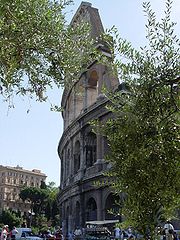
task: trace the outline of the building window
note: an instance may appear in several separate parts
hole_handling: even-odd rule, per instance
[[[87,203],[86,206],[86,220],[89,221],[97,220],[97,209],[96,200],[95,202],[94,198],[90,198]]]
[[[86,167],[89,167],[93,165],[96,161],[96,135],[94,133],[90,132],[86,137],[85,142],[86,159]]]
[[[90,76],[88,80],[88,83],[89,87],[96,88],[97,87],[98,79],[98,75],[96,71],[94,69],[90,74]]]

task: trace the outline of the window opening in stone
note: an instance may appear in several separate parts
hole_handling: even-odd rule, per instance
[[[98,84],[98,75],[96,71],[94,69],[90,74],[90,76],[88,80],[88,84],[90,88],[91,87],[96,88]]]
[[[86,151],[86,167],[88,167],[93,166],[93,165],[96,161],[96,136],[95,134],[91,132],[91,133],[88,134],[86,139],[86,143],[85,147]]]
[[[112,193],[110,193],[107,198],[105,204],[105,219],[109,220],[111,219],[115,219],[120,220],[121,223],[121,201],[119,196]]]
[[[90,221],[97,220],[97,209],[96,200],[95,202],[94,198],[90,198],[87,203],[86,208],[86,221]]]

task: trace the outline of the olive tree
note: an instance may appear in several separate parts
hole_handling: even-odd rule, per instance
[[[111,164],[111,168],[107,175],[113,177],[112,186],[117,193],[125,192],[126,196],[123,207],[123,213],[127,223],[135,227],[144,234],[148,231],[154,236],[156,226],[165,218],[174,216],[175,211],[180,204],[180,174],[179,123],[179,95],[180,63],[179,52],[180,42],[174,32],[175,23],[171,22],[170,17],[172,4],[171,0],[167,0],[165,14],[164,18],[157,22],[155,13],[152,11],[150,3],[143,3],[144,11],[147,17],[147,46],[143,47],[138,50],[132,47],[131,43],[121,38],[115,28],[111,29],[105,37],[106,41],[111,49],[112,55],[114,59],[113,66],[117,75],[121,81],[125,82],[125,88],[120,88],[112,93],[106,93],[109,103],[108,108],[112,112],[112,116],[102,127],[102,132],[107,138],[110,148],[109,154],[106,158]]]
[[[89,26],[85,23],[74,26],[67,24],[65,17],[65,7],[73,1],[69,0],[61,0],[57,1],[45,0],[18,0],[10,1],[0,0],[0,92],[4,100],[10,101],[16,95],[33,97],[40,101],[47,101],[47,89],[55,86],[59,87],[65,84],[71,84],[76,80],[79,73],[89,54],[91,46],[91,41],[89,35]]]

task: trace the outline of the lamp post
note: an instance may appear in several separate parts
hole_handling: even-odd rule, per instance
[[[35,214],[33,211],[29,210],[28,212],[29,216],[29,227],[33,226],[32,225],[32,219]]]

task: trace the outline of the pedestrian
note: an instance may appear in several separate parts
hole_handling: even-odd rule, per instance
[[[119,227],[115,227],[114,231],[115,239],[120,239],[121,237],[121,231]]]
[[[16,234],[18,234],[18,231],[15,226],[14,226],[11,232],[11,240],[15,240],[16,238]]]
[[[7,240],[8,233],[7,229],[7,225],[6,225],[2,228],[1,235],[1,240]]]
[[[76,240],[80,240],[81,238],[82,232],[80,228],[78,227],[77,227],[74,232],[74,235]]]
[[[163,230],[164,228],[166,240],[173,240],[174,238],[174,228],[170,221],[168,219],[165,224]]]

